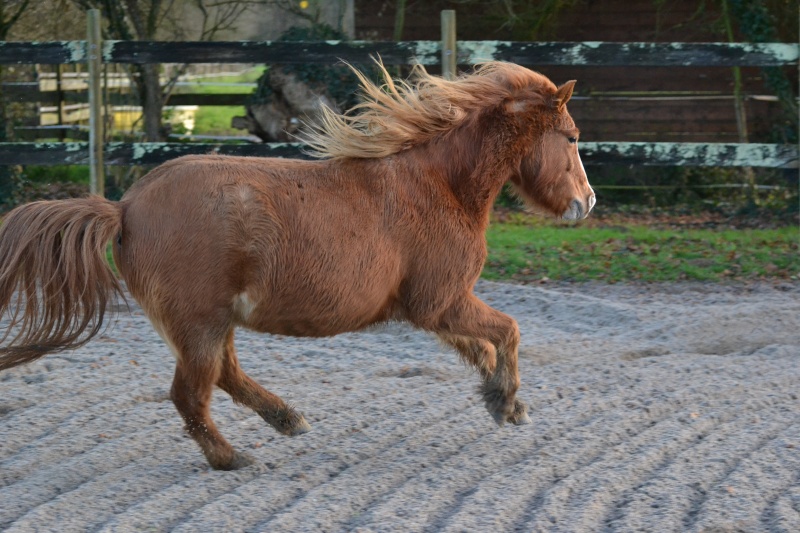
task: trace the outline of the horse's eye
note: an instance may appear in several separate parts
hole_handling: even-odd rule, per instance
[[[577,138],[575,137],[570,137],[569,136],[568,141],[571,144],[575,144],[577,142]]]

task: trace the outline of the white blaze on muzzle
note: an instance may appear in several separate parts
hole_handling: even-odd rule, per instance
[[[570,203],[569,207],[562,215],[562,219],[567,220],[576,220],[586,218],[596,203],[594,192],[588,182],[588,177],[579,154],[578,153],[578,158],[581,169],[586,181],[587,186],[591,192],[587,199],[585,204],[580,199],[575,199]]]

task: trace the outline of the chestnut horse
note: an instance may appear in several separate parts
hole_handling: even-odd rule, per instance
[[[565,106],[573,91],[574,80],[557,87],[544,76],[514,64],[491,62],[452,81],[430,75],[418,67],[410,82],[394,80],[384,71],[385,84],[378,86],[360,76],[365,101],[343,116],[328,110],[304,140],[321,160],[312,161],[208,155],[181,157],[155,168],[115,203],[99,197],[30,203],[11,211],[0,230],[0,313],[12,317],[0,351],[0,370],[35,360],[45,354],[80,347],[99,332],[110,301],[124,292],[105,259],[106,244],[112,240],[114,262],[129,290],[178,361],[170,394],[189,431],[214,469],[234,469],[249,465],[253,459],[232,449],[208,415],[215,384],[285,435],[300,435],[311,428],[300,413],[246,375],[239,366],[233,342],[236,326],[273,334],[318,337],[358,330],[383,321],[400,320],[437,335],[480,373],[485,406],[498,423],[529,424],[526,405],[517,399],[519,330],[515,320],[483,303],[472,293],[487,254],[485,236],[492,204],[506,181],[536,211],[569,220],[585,218],[596,202],[577,149],[578,131]]]

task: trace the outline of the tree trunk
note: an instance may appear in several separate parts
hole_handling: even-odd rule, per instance
[[[166,139],[165,133],[162,128],[162,119],[163,103],[159,75],[160,65],[156,64],[149,64],[140,66],[141,79],[140,94],[143,110],[143,114],[145,139],[150,142],[157,142]]]

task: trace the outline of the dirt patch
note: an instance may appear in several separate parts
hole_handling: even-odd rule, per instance
[[[11,531],[53,530],[252,531],[800,531],[800,284],[716,285],[512,285],[482,282],[477,289],[483,299],[518,319],[522,333],[520,397],[531,405],[532,426],[497,428],[479,401],[476,376],[432,337],[398,324],[328,339],[309,340],[238,333],[237,348],[246,372],[302,410],[314,429],[293,439],[278,435],[257,416],[217,391],[213,409],[216,423],[233,444],[258,458],[258,465],[233,473],[210,471],[194,442],[183,434],[181,420],[167,397],[174,361],[138,309],[122,315],[108,335],[75,352],[57,356],[0,375],[0,529]]]

